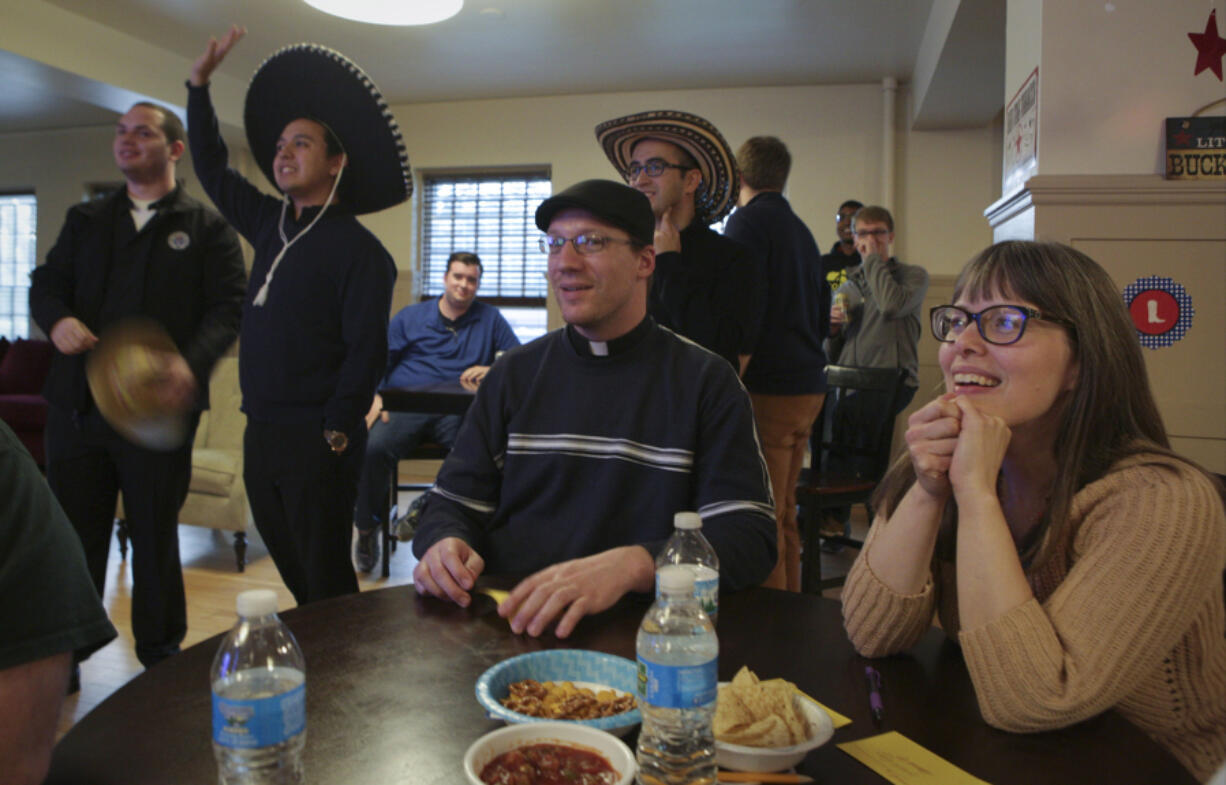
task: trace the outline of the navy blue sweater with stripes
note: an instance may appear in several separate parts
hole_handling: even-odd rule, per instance
[[[528,574],[556,563],[631,544],[643,545],[655,557],[672,532],[674,512],[692,510],[701,513],[704,533],[720,557],[722,586],[728,591],[757,584],[766,579],[776,560],[775,518],[767,472],[758,443],[748,395],[727,361],[647,319],[607,357],[586,356],[576,348],[572,328],[556,330],[499,358],[483,382],[425,508],[413,548],[419,558],[438,540],[455,535],[468,543],[485,559],[488,574]]]

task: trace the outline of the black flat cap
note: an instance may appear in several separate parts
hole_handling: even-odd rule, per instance
[[[652,244],[654,238],[655,220],[649,199],[638,191],[624,184],[607,180],[593,179],[580,182],[544,200],[535,212],[536,226],[543,231],[548,231],[549,224],[557,213],[568,208],[579,208],[587,211],[597,218],[627,232],[634,241],[646,245]]]

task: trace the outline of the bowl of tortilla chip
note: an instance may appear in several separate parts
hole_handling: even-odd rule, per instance
[[[834,730],[832,719],[824,709],[783,679],[760,680],[747,668],[743,667],[732,682],[720,684],[714,723],[717,764],[723,768],[738,771],[778,772],[794,767],[812,750],[822,745],[832,737]]]

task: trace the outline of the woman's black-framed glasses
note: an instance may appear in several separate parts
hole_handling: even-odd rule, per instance
[[[930,309],[930,322],[933,335],[939,342],[953,342],[973,320],[982,338],[989,343],[996,345],[1008,345],[1016,342],[1021,338],[1030,319],[1039,319],[1062,325],[1071,329],[1075,326],[1064,320],[1045,316],[1039,311],[1030,307],[1015,305],[995,305],[974,313],[954,305],[942,305]]]
[[[633,240],[607,237],[596,233],[584,233],[571,238],[554,235],[544,235],[540,237],[538,245],[541,251],[551,255],[557,255],[569,241],[580,255],[590,255],[598,253],[603,250],[608,243],[622,243],[633,244]]]
[[[631,181],[637,178],[639,174],[645,172],[648,176],[653,178],[661,176],[667,169],[677,169],[685,171],[694,167],[674,164],[659,158],[651,158],[642,165],[636,162],[629,165],[625,172],[625,177],[627,181]]]

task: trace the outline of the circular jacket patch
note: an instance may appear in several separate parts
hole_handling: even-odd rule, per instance
[[[1125,287],[1123,295],[1142,345],[1151,349],[1167,347],[1182,339],[1191,326],[1194,315],[1192,300],[1182,285],[1167,277],[1151,276],[1140,278]]]
[[[168,236],[168,244],[172,249],[181,251],[187,248],[191,242],[189,235],[185,231],[179,230],[172,233]]]

